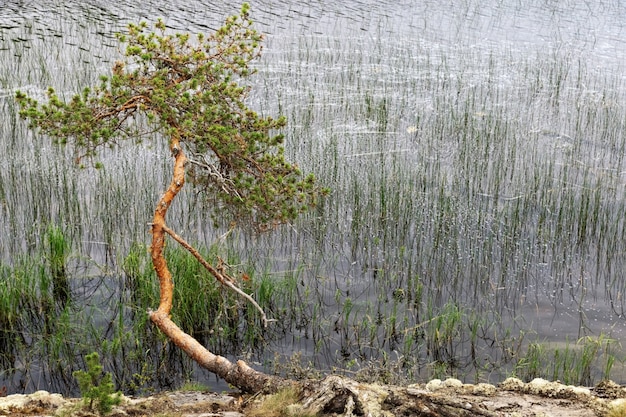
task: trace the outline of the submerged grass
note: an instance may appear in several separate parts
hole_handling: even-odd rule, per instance
[[[67,262],[68,254],[71,244],[67,241],[63,232],[57,225],[50,224],[46,231],[46,241],[48,249],[48,262],[52,279],[53,291],[53,297],[56,302],[65,305],[71,300],[71,292],[65,267]]]
[[[551,343],[542,343],[534,342],[529,345],[524,355],[519,358],[514,369],[514,374],[527,381],[537,378],[542,378],[561,381],[566,384],[588,386],[592,385],[596,381],[610,379],[613,364],[618,360],[619,342],[601,335],[597,337],[584,337],[573,343],[567,341],[559,346],[555,346]]]

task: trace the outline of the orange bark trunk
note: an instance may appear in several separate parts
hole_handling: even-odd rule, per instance
[[[290,383],[284,379],[259,372],[251,368],[243,361],[239,361],[235,364],[221,356],[213,354],[192,337],[181,330],[170,318],[173,300],[173,292],[174,286],[172,276],[163,253],[165,245],[166,227],[165,218],[168,210],[173,200],[184,185],[186,157],[180,146],[178,138],[173,137],[170,143],[170,149],[175,159],[172,180],[168,188],[159,201],[155,210],[152,226],[152,235],[151,254],[153,265],[159,280],[160,292],[160,303],[157,311],[149,311],[150,320],[173,342],[202,367],[216,374],[230,384],[246,392],[273,392]]]
[[[152,234],[151,255],[154,268],[159,280],[160,290],[160,302],[158,311],[163,313],[169,316],[172,307],[173,297],[173,280],[163,253],[165,246],[165,238],[166,234],[163,228],[165,225],[165,217],[170,206],[173,200],[184,185],[185,179],[185,164],[187,159],[180,146],[178,138],[173,137],[170,143],[170,149],[175,159],[172,180],[168,188],[159,201],[155,210],[151,230]]]

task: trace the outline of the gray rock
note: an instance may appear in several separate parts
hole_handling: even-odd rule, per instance
[[[175,393],[168,394],[168,396],[176,406],[181,406],[186,404],[199,403],[207,403],[216,404],[222,407],[226,407],[232,405],[235,400],[232,396],[214,393],[192,392],[173,392]]]

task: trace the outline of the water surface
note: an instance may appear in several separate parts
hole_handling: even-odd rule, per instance
[[[268,38],[250,98],[255,107],[268,114],[283,113],[289,118],[287,151],[304,169],[312,171],[334,191],[318,211],[270,236],[232,242],[258,270],[295,280],[301,308],[264,350],[252,350],[252,361],[266,367],[276,352],[288,356],[297,351],[319,368],[356,367],[369,361],[398,359],[416,380],[446,372],[471,380],[497,380],[509,372],[517,356],[507,351],[535,340],[561,346],[587,336],[620,339],[624,332],[624,116],[624,25],[626,8],[618,2],[590,3],[529,0],[481,2],[471,0],[406,2],[251,2],[252,16]],[[107,156],[108,174],[71,168],[69,152],[58,151],[16,119],[12,95],[17,88],[39,95],[49,84],[69,95],[107,71],[120,54],[113,34],[130,22],[163,17],[171,30],[210,31],[238,9],[229,2],[143,2],[139,4],[92,2],[4,2],[0,8],[0,110],[7,121],[1,129],[0,222],[0,253],[6,263],[39,247],[40,228],[51,218],[71,232],[76,253],[116,272],[133,241],[148,242],[145,224],[169,174],[166,150],[148,146]],[[191,192],[183,195],[169,222],[190,240],[210,245],[225,230],[214,230],[209,219],[194,209]],[[433,339],[458,309],[463,319],[449,324],[446,340]],[[49,380],[22,382],[24,391],[45,387]],[[611,377],[624,383],[624,373],[616,367]],[[625,357],[617,348],[618,362]]]

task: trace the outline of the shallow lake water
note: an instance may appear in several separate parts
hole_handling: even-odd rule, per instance
[[[276,353],[285,357],[300,351],[302,360],[326,371],[334,367],[357,369],[369,362],[400,362],[414,379],[453,374],[469,381],[496,381],[511,373],[529,343],[547,343],[555,349],[576,349],[584,338],[611,340],[610,346],[601,342],[593,378],[600,378],[606,357],[616,357],[610,377],[624,384],[626,352],[619,345],[624,332],[626,168],[624,164],[626,88],[624,81],[626,7],[619,2],[527,0],[482,2],[468,1],[330,2],[250,1],[253,18],[267,39],[249,100],[261,112],[287,115],[287,154],[334,190],[325,204],[304,219],[269,236],[242,239],[233,244],[258,271],[294,280],[302,310],[260,350],[250,349],[250,361],[267,370]],[[82,265],[86,257],[117,272],[132,243],[149,241],[145,225],[169,172],[167,151],[146,146],[128,153],[107,155],[111,175],[71,170],[69,152],[59,151],[18,121],[12,97],[17,88],[39,96],[49,84],[69,95],[107,72],[120,53],[113,35],[129,23],[163,17],[170,29],[194,32],[212,30],[239,8],[231,2],[190,2],[45,2],[3,2],[0,6],[0,111],[5,122],[0,129],[0,257],[7,264],[38,247],[41,228],[51,218],[71,231],[76,267],[73,274],[80,289],[80,271],[91,278],[99,269]],[[214,230],[206,216],[195,213],[190,191],[172,212],[171,224],[191,241],[209,245],[225,230]],[[32,391],[64,380],[24,381],[24,375],[38,375],[35,361],[27,366],[18,359],[0,375],[12,390]],[[106,294],[106,285],[92,294]]]

